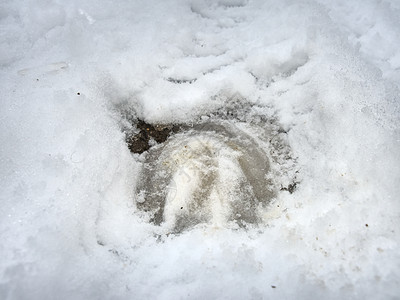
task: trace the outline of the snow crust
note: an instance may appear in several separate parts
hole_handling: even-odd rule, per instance
[[[0,3],[0,76],[1,94],[0,117],[0,233],[0,299],[192,299],[398,299],[400,292],[400,219],[399,194],[400,137],[399,126],[400,6],[398,1],[290,1],[233,0],[113,1],[27,1],[18,0]],[[238,100],[245,105],[253,105],[259,114],[276,119],[286,133],[286,139],[295,158],[300,182],[294,193],[279,192],[267,211],[262,225],[246,230],[203,223],[178,235],[161,233],[136,206],[134,194],[144,157],[129,152],[122,128],[129,126],[122,115],[128,109],[146,121],[155,123],[190,122]]]

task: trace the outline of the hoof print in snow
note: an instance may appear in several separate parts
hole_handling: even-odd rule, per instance
[[[251,108],[229,107],[199,119],[192,124],[154,125],[138,120],[135,126],[139,132],[127,139],[130,150],[135,153],[143,153],[144,161],[136,189],[136,205],[139,210],[149,213],[150,223],[162,226],[169,232],[178,233],[200,224],[210,224],[217,227],[231,226],[244,228],[262,223],[263,210],[267,209],[279,191],[279,186],[283,186],[278,177],[284,173],[284,161],[290,161],[290,166],[294,166],[290,148],[281,136],[287,134],[273,121],[264,119],[261,115],[254,116]],[[297,184],[292,177],[290,186],[281,189],[293,193]]]

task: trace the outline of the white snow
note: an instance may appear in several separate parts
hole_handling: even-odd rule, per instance
[[[400,206],[399,202],[400,162],[400,5],[397,0],[307,1],[222,0],[122,1],[99,1],[17,0],[0,3],[0,178],[0,299],[398,299],[400,292]],[[144,157],[129,152],[121,127],[127,125],[120,112],[129,109],[148,122],[191,122],[237,100],[254,106],[258,115],[273,116],[287,133],[286,139],[295,158],[300,182],[293,195],[283,190],[263,213],[264,222],[247,230],[231,227],[220,221],[222,208],[214,202],[215,222],[200,224],[179,234],[169,234],[149,222],[147,214],[136,208],[135,192]],[[223,182],[228,182],[228,175],[234,155],[224,155]],[[263,133],[250,131],[256,140]]]

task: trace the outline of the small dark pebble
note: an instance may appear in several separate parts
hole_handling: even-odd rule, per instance
[[[288,132],[282,128],[279,128],[278,131],[278,133],[282,133],[287,134]]]
[[[78,92],[77,95],[80,95],[80,92]]]
[[[180,208],[183,209],[183,207]]]
[[[271,284],[271,288],[276,288],[276,286],[272,285]]]
[[[366,227],[368,227],[368,224],[365,224]]]

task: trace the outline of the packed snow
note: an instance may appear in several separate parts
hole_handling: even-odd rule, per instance
[[[0,118],[0,233],[0,299],[400,299],[400,279],[400,5],[398,0],[331,1],[319,0],[170,0],[103,1],[15,0],[0,3],[0,73],[1,95]],[[136,154],[129,152],[125,134],[136,130],[131,118],[138,118],[152,124],[185,124],[192,129],[172,136],[163,144],[155,143],[148,153]],[[141,193],[155,193],[154,200],[162,204],[162,212],[157,223],[151,217]],[[194,221],[177,226],[189,203],[196,203],[187,212]],[[225,109],[232,109],[234,117],[228,120],[217,116]],[[222,131],[198,129],[211,120],[212,126],[222,126]],[[241,203],[250,203],[249,213],[242,218]],[[172,168],[161,170],[164,161],[175,163]]]

